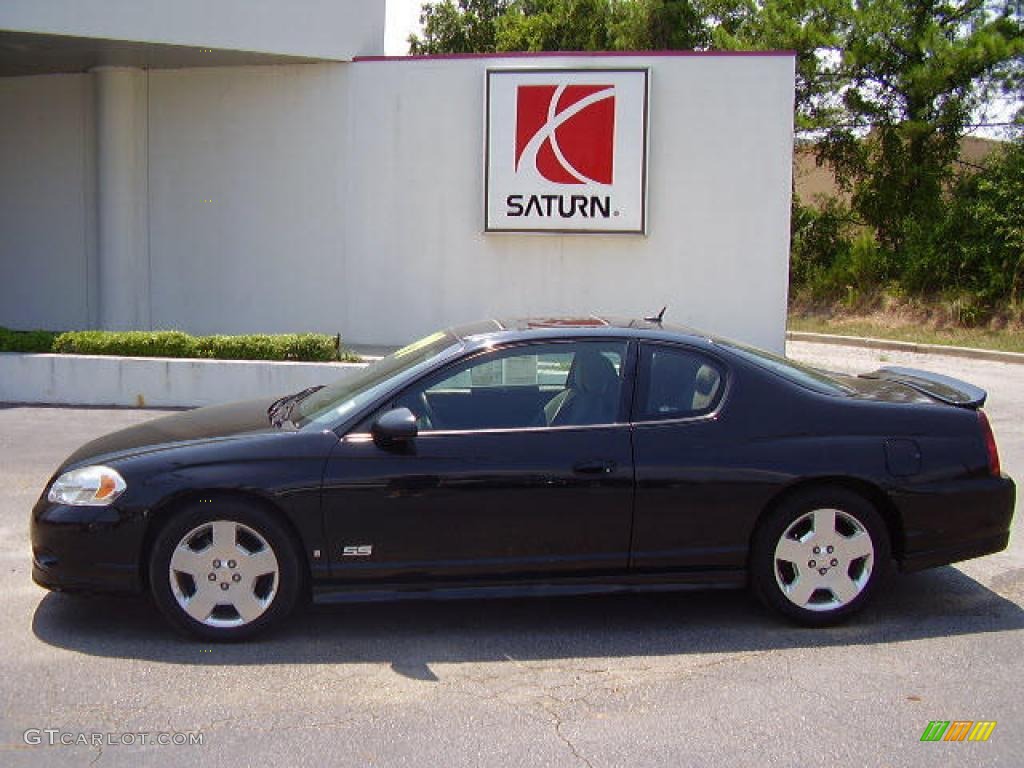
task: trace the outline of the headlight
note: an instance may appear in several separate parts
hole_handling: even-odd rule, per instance
[[[119,473],[110,467],[98,465],[76,469],[63,474],[54,481],[48,493],[48,500],[53,503],[77,506],[105,506],[110,504],[122,494],[126,488],[126,483]]]

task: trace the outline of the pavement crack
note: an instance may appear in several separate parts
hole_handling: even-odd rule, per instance
[[[593,765],[589,759],[580,752],[572,740],[563,733],[564,722],[559,714],[554,710],[541,704],[541,708],[545,710],[552,719],[554,723],[554,730],[555,734],[569,749],[577,760],[587,766],[587,768],[593,768]]]
[[[579,752],[573,741],[566,736],[562,731],[563,722],[558,719],[555,729],[556,734],[568,747],[575,757],[589,768],[593,768],[593,766],[589,759]]]

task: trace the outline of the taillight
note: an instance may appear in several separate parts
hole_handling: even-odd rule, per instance
[[[980,409],[977,412],[986,448],[988,459],[989,472],[994,476],[1000,476],[1001,472],[1000,461],[997,446],[991,426],[987,417],[984,411]]]

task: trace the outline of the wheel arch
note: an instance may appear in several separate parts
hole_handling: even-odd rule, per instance
[[[138,563],[140,584],[145,591],[149,589],[149,562],[152,551],[160,532],[177,511],[191,504],[205,500],[228,499],[259,507],[273,516],[282,526],[288,535],[299,561],[302,583],[300,587],[301,593],[307,595],[311,592],[312,578],[310,562],[306,555],[299,532],[294,523],[275,501],[259,493],[238,489],[191,489],[164,500],[150,509]]]
[[[902,560],[905,540],[904,529],[899,511],[884,490],[877,485],[865,479],[848,476],[835,475],[803,479],[789,485],[777,492],[763,508],[751,530],[749,551],[753,550],[752,543],[760,526],[769,519],[776,509],[796,494],[823,488],[842,488],[860,496],[870,503],[878,512],[885,523],[890,542],[892,555],[895,560]]]

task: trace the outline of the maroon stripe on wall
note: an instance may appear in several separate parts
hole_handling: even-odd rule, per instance
[[[710,50],[706,51],[680,50],[657,50],[655,51],[609,51],[597,52],[575,51],[515,52],[493,53],[476,53],[388,56],[381,55],[357,56],[353,58],[354,62],[429,60],[490,59],[524,58],[605,57],[795,57],[797,52],[788,50],[742,51]]]

